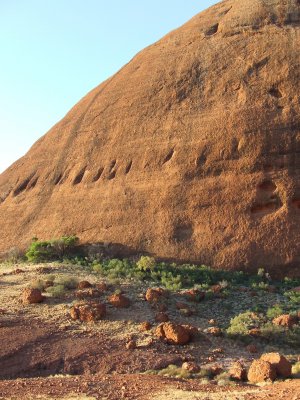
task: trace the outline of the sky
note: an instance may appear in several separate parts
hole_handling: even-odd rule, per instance
[[[180,26],[196,14],[217,2],[217,0],[35,0],[0,0],[0,173],[29,150],[32,144],[57,122],[88,92],[117,71],[139,51],[159,39],[171,30]]]

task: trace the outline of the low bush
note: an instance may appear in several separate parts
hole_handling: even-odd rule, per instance
[[[33,238],[31,243],[26,253],[26,257],[28,261],[33,262],[42,262],[58,260],[62,260],[66,256],[71,253],[78,243],[79,239],[73,235],[71,236],[62,236],[61,238],[48,241],[40,241],[36,238]]]

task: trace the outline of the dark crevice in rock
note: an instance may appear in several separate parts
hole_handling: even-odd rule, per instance
[[[130,161],[127,165],[125,169],[125,174],[127,175],[130,171],[132,167],[132,161]]]
[[[205,32],[205,36],[211,36],[217,33],[218,32],[219,24],[217,24],[219,23],[215,24],[212,26]]]
[[[116,176],[116,171],[112,171],[108,176],[107,179],[110,180],[114,179]]]
[[[163,164],[165,164],[171,160],[174,154],[174,149],[170,150],[168,154],[166,156],[163,161]]]
[[[269,94],[273,97],[277,98],[281,98],[283,97],[282,94],[278,88],[274,87],[269,90]]]
[[[97,172],[95,176],[93,177],[92,182],[97,182],[101,177],[104,170],[104,169],[102,166]]]
[[[15,197],[17,196],[27,188],[31,180],[35,174],[35,172],[32,174],[20,184],[17,187],[13,192],[13,196]]]
[[[84,176],[86,169],[86,165],[85,167],[81,169],[81,170],[77,175],[73,181],[73,185],[77,185],[77,184],[81,183],[82,180]]]

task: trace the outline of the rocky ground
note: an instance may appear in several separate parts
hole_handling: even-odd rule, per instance
[[[178,291],[173,293],[149,290],[149,285],[130,282],[106,282],[97,274],[82,267],[58,264],[26,265],[0,266],[0,399],[122,399],[257,399],[300,399],[300,381],[293,376],[257,384],[229,380],[227,375],[233,363],[239,360],[248,370],[252,361],[267,352],[281,352],[294,365],[299,359],[299,347],[284,346],[254,338],[250,344],[230,339],[223,333],[228,319],[252,302],[268,301],[273,304],[278,294],[269,292],[250,294],[244,289],[225,297],[218,294],[212,299],[192,298],[195,293]],[[210,371],[210,379],[200,371]],[[42,298],[38,296],[38,286],[41,290]],[[30,301],[42,301],[32,305]],[[61,290],[68,285],[70,290]],[[29,286],[37,291],[28,291]],[[185,344],[179,346],[181,339]],[[54,282],[61,284],[52,286]]]

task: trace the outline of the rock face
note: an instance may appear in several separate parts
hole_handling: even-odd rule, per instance
[[[0,251],[4,252],[13,246],[26,246],[33,236],[45,239],[76,232],[83,243],[108,243],[121,245],[123,251],[135,250],[162,257],[201,262],[215,267],[256,269],[260,264],[286,275],[299,273],[299,254],[300,188],[299,180],[300,154],[299,94],[300,86],[300,7],[299,0],[225,0],[194,17],[189,22],[141,52],[115,75],[90,92],[69,113],[32,147],[28,153],[0,175]]]

